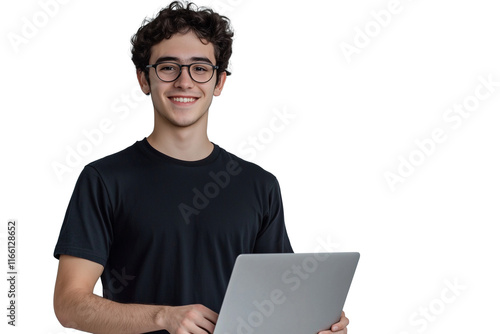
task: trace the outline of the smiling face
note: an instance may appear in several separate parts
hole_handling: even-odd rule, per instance
[[[208,111],[214,96],[220,96],[226,77],[226,72],[222,73],[218,84],[216,85],[217,77],[220,73],[215,72],[211,80],[205,83],[197,83],[191,79],[187,68],[183,66],[181,76],[172,82],[164,82],[159,79],[153,68],[149,68],[149,83],[143,72],[138,71],[138,77],[142,90],[146,93],[151,93],[155,114],[155,127],[183,128],[202,123],[206,129]],[[150,64],[154,64],[160,61],[172,61],[185,66],[195,62],[209,63],[215,66],[216,62],[212,43],[203,44],[193,31],[182,34],[175,34],[169,39],[165,39],[152,47],[151,52]]]

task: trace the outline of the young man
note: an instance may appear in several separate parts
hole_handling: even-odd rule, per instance
[[[95,333],[131,333],[158,332],[203,334],[213,332],[235,259],[241,253],[293,252],[285,229],[279,185],[275,177],[254,164],[242,160],[209,141],[207,134],[208,111],[213,97],[221,94],[228,74],[226,70],[231,53],[232,33],[228,20],[209,10],[174,2],[150,22],[145,22],[134,37],[132,53],[140,86],[145,94],[151,95],[154,108],[154,128],[150,136],[122,151],[87,165],[80,175],[69,205],[54,254],[60,260],[54,296],[54,306],[57,318],[64,326]],[[343,315],[341,321],[331,327],[339,333],[346,333],[347,319]],[[103,298],[92,293],[99,276],[103,285]]]

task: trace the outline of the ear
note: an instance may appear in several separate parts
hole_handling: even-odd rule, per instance
[[[140,85],[141,89],[144,93],[144,94],[149,95],[151,92],[150,86],[148,81],[144,72],[139,69],[137,69],[136,72],[138,81]]]
[[[215,87],[214,92],[214,96],[218,96],[221,95],[222,90],[224,86],[227,77],[227,73],[224,71],[219,77],[219,81],[217,85]]]

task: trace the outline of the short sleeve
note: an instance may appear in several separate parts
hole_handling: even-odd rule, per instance
[[[254,253],[292,253],[293,251],[285,226],[283,206],[280,189],[278,181],[275,178],[274,181],[271,185],[268,195],[267,212],[264,216],[260,231],[259,231],[254,248]]]
[[[112,206],[110,200],[108,191],[101,177],[96,169],[88,165],[84,169],[80,175],[69,203],[54,252],[54,256],[58,259],[60,255],[69,255],[86,259],[100,264],[104,266],[106,264],[113,236],[112,229]]]

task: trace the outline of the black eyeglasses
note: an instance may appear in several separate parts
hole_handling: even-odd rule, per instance
[[[188,67],[188,72],[192,80],[198,83],[205,83],[211,80],[214,74],[215,70],[220,68],[211,64],[205,63],[194,63],[187,65],[183,65],[173,62],[162,62],[151,65],[147,65],[146,68],[154,68],[157,76],[161,81],[168,82],[172,82],[178,79],[182,72],[183,67]]]

